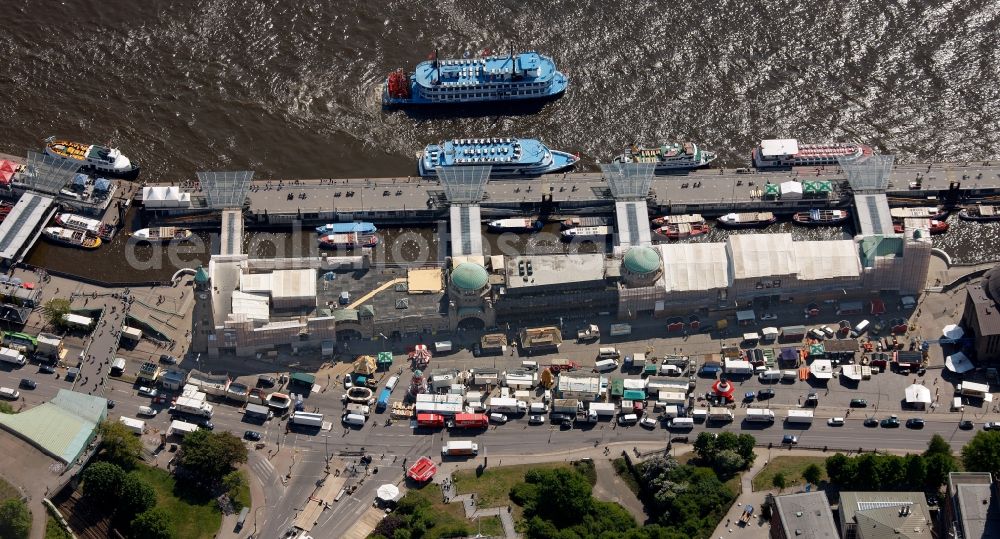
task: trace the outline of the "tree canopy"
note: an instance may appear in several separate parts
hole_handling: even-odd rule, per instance
[[[1000,431],[980,431],[967,443],[963,447],[961,452],[963,465],[967,471],[986,472],[992,473],[994,477],[1000,477]]]
[[[18,498],[10,498],[0,503],[0,537],[14,539],[28,539],[31,527],[31,515],[25,502]]]
[[[755,438],[749,434],[737,434],[729,432],[714,433],[702,432],[695,441],[694,448],[699,460],[699,463],[717,470],[723,477],[728,477],[739,471],[750,467],[755,459],[754,446],[756,442]]]
[[[247,449],[241,440],[227,431],[217,433],[202,429],[186,435],[182,443],[181,453],[179,457],[179,465],[204,480],[213,483],[219,481],[239,464],[247,461]]]
[[[99,431],[101,438],[101,450],[105,453],[103,457],[127,470],[133,468],[140,456],[142,447],[139,438],[134,434],[122,423],[118,421],[107,420],[100,424]]]
[[[104,461],[98,461],[91,464],[83,471],[82,476],[83,483],[82,487],[84,496],[94,501],[99,501],[103,504],[115,504],[119,498],[126,473],[118,465]]]
[[[156,493],[152,486],[148,485],[136,472],[131,472],[124,477],[121,488],[121,504],[118,511],[124,522],[128,522],[138,515],[152,509],[156,504]]]
[[[134,539],[173,539],[173,534],[169,525],[169,517],[163,509],[154,508],[146,511],[137,516],[131,523],[130,528],[130,537]]]
[[[822,477],[822,470],[816,463],[809,464],[803,471],[802,474],[803,479],[808,483],[818,486]]]
[[[64,298],[53,298],[45,303],[42,310],[47,322],[57,327],[61,327],[65,326],[66,322],[64,317],[71,312],[71,304],[69,300]]]
[[[851,458],[839,453],[827,458],[825,463],[830,482],[844,489],[885,490],[937,490],[947,479],[948,473],[957,470],[957,464],[946,442],[943,446],[940,441],[932,438],[927,452],[923,454],[910,454],[905,456],[872,454],[866,454]]]

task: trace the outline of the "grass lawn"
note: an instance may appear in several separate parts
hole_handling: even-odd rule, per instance
[[[547,469],[570,468],[571,464],[564,462],[557,463],[545,463],[495,467],[487,468],[481,476],[477,477],[474,469],[457,471],[453,476],[454,485],[458,494],[465,494],[474,493],[477,505],[483,508],[489,508],[499,506],[505,506],[509,504],[509,492],[514,485],[524,481],[525,473],[532,469]]]
[[[70,539],[71,537],[68,532],[63,529],[56,519],[51,516],[49,516],[47,520],[45,532],[45,539]]]
[[[811,464],[817,464],[823,472],[821,481],[826,482],[828,478],[825,468],[826,457],[798,456],[776,456],[769,461],[752,481],[753,491],[773,490],[772,479],[779,471],[784,473],[787,485],[786,489],[805,484],[802,474],[803,470]]]
[[[431,515],[435,526],[428,531],[424,537],[428,539],[438,539],[440,530],[454,529],[459,525],[463,526],[471,532],[475,533],[476,527],[475,522],[466,519],[462,503],[444,504],[443,499],[443,494],[439,486],[434,483],[430,483],[421,488],[409,490],[405,497],[424,499],[431,504]],[[483,519],[484,535],[487,524],[487,519]]]
[[[495,516],[479,519],[478,522],[472,520],[471,527],[471,531],[474,533],[479,533],[487,537],[504,537],[504,532],[502,524],[499,517]]]
[[[245,470],[240,469],[239,473],[243,480],[240,488],[239,488],[234,500],[234,505],[237,511],[245,507],[252,507],[249,481],[250,481]]]
[[[20,497],[20,492],[15,486],[0,478],[0,501],[6,500],[10,498],[15,498]]]
[[[174,536],[193,539],[209,539],[215,536],[221,525],[222,516],[215,499],[193,487],[189,488],[182,484],[178,485],[171,474],[161,469],[140,464],[134,469],[145,481],[153,487],[157,495],[157,507],[164,509],[168,514]]]

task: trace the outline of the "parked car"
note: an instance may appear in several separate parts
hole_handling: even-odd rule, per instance
[[[552,424],[557,424],[562,422],[566,420],[573,421],[573,417],[567,414],[555,413],[550,415],[550,420]]]
[[[821,332],[823,332],[825,336],[829,339],[829,338],[833,338],[835,336],[835,332],[828,326],[823,326],[819,328]]]
[[[142,386],[137,390],[139,395],[152,398],[158,395],[158,389]]]
[[[508,421],[508,417],[504,414],[498,413],[491,413],[489,416],[489,421],[500,424],[504,424]]]
[[[645,414],[640,421],[640,425],[646,428],[655,429],[657,425],[657,420]]]
[[[541,415],[533,415],[529,416],[529,424],[534,425],[540,424],[544,423],[544,417]]]
[[[55,371],[54,366],[42,364],[44,365],[40,365],[38,372],[40,373],[47,374],[51,374],[55,373]]]
[[[882,428],[897,428],[901,425],[896,415],[893,415],[888,418],[882,420],[880,424]]]
[[[343,382],[345,389],[349,389],[353,387],[353,383],[350,375],[348,374],[349,375],[345,375]]]
[[[794,445],[798,443],[798,437],[795,435],[787,434],[784,435],[781,443],[784,445]]]
[[[841,417],[833,417],[827,420],[827,422],[829,426],[843,426],[845,423],[845,418]]]
[[[862,424],[866,427],[877,427],[878,425],[878,420],[873,417],[869,417],[871,418],[866,418]]]
[[[744,396],[744,400],[747,402],[752,402],[755,398],[755,392],[751,391],[747,391]]]
[[[259,375],[257,381],[257,385],[260,387],[266,387],[268,388],[276,386],[277,381],[274,377],[266,375]]]
[[[855,408],[865,408],[869,405],[865,399],[851,399],[850,403],[850,407]]]
[[[768,313],[764,314],[759,318],[762,320],[775,320],[779,317],[776,314]]]
[[[178,363],[178,359],[174,356],[167,354],[162,354],[159,359],[161,363],[168,364],[174,364]]]
[[[775,391],[771,389],[763,389],[758,392],[757,397],[758,400],[764,400],[772,398],[775,396]]]
[[[925,425],[925,421],[921,418],[912,418],[907,420],[905,424],[907,428],[916,429],[922,429]]]
[[[563,419],[560,424],[560,428],[563,429],[570,429],[573,427],[573,423],[572,419]]]
[[[115,407],[116,403],[114,400],[108,400],[107,403],[107,407],[108,409],[112,409]]]
[[[983,425],[983,430],[987,431],[994,430],[1000,430],[1000,423],[996,422],[988,422]]]
[[[244,438],[251,441],[259,441],[262,439],[262,435],[260,432],[248,430],[244,434]]]
[[[37,385],[35,381],[26,378],[20,380],[19,387],[27,389],[32,390],[36,389]]]
[[[204,429],[209,430],[214,430],[214,423],[210,420],[206,418],[195,419],[195,424]]]
[[[959,422],[959,428],[963,430],[970,430],[974,428],[974,424],[973,421],[969,420],[964,420]]]

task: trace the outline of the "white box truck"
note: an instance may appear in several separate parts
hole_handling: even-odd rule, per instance
[[[489,400],[489,408],[491,412],[500,413],[525,413],[528,407],[526,401],[520,401],[515,398],[494,397]]]
[[[451,341],[439,341],[434,343],[434,350],[438,353],[442,353],[451,352],[453,348]]]
[[[292,415],[290,420],[292,424],[310,427],[322,428],[324,414],[295,411]]]
[[[758,375],[758,377],[760,382],[775,382],[781,379],[782,374],[780,370],[766,370]]]
[[[605,403],[593,402],[589,404],[589,409],[597,414],[598,418],[609,419],[613,418],[616,413],[616,405],[613,403]]]
[[[26,362],[25,356],[20,352],[10,348],[2,347],[0,350],[0,361],[20,366],[24,366]]]
[[[202,400],[185,397],[178,397],[173,407],[172,408],[180,412],[204,417],[211,418],[213,414],[213,406]]]
[[[145,423],[144,421],[129,417],[121,416],[119,419],[120,422],[125,425],[128,430],[138,435],[142,435],[144,431]]]
[[[710,411],[707,416],[707,421],[714,422],[730,422],[734,420],[734,415],[732,411],[727,409],[716,408]]]
[[[775,415],[773,411],[769,409],[757,408],[748,408],[747,410],[746,421],[751,422],[756,422],[773,423],[775,420]]]
[[[686,417],[682,417],[678,418],[674,418],[670,419],[668,424],[668,428],[678,430],[693,429],[694,425],[694,419]]]
[[[808,425],[813,423],[813,410],[792,410],[788,410],[785,422],[790,423],[804,424]]]
[[[168,427],[167,435],[176,434],[182,437],[186,434],[199,430],[197,425],[183,421],[175,420],[171,422],[169,429]]]
[[[478,455],[478,444],[468,440],[450,440],[442,448],[441,452],[443,456],[474,456]]]

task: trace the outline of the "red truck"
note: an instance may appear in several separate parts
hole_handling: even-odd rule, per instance
[[[423,456],[413,465],[409,468],[407,475],[409,478],[417,482],[426,482],[433,478],[437,471],[437,467],[430,458]]]
[[[417,426],[425,428],[439,428],[444,427],[445,423],[444,415],[436,414],[417,414]]]
[[[472,429],[486,429],[489,425],[489,419],[487,415],[483,414],[467,414],[461,413],[455,415],[453,420],[449,422],[448,426],[453,428]]]

